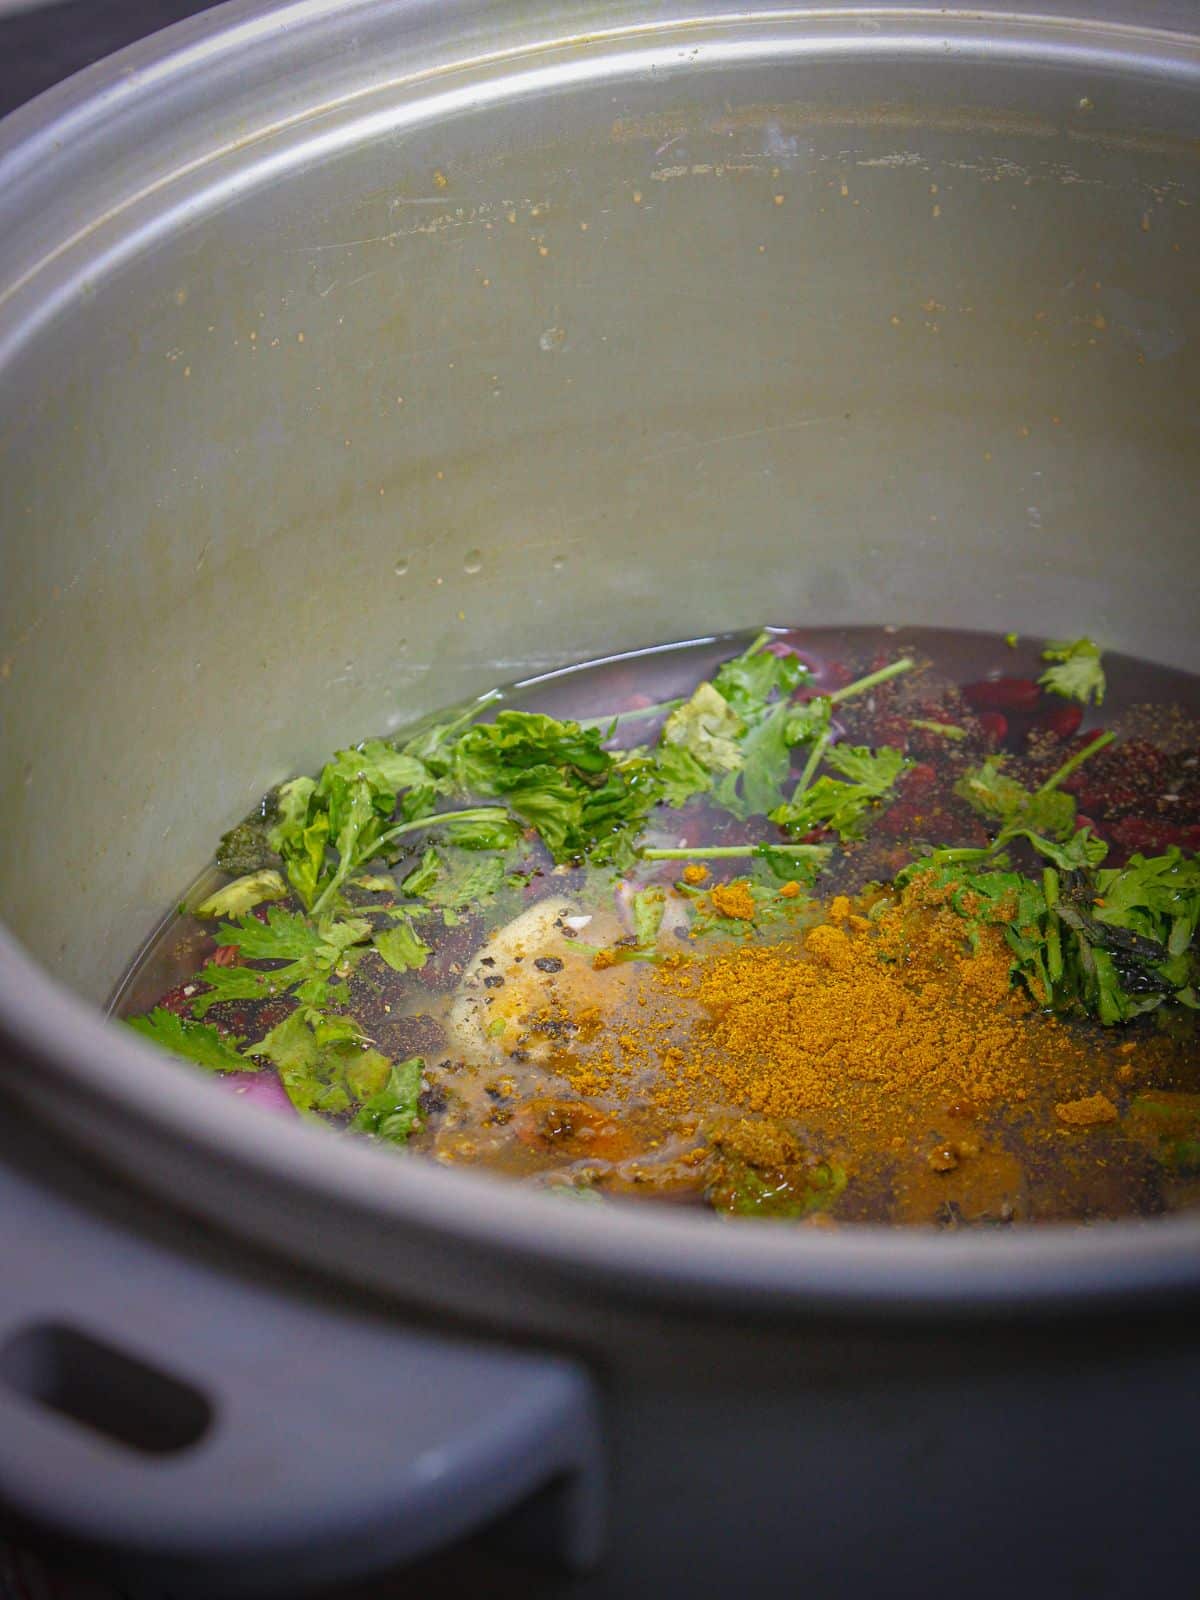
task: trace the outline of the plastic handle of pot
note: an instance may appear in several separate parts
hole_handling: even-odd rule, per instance
[[[597,1559],[601,1524],[601,1455],[591,1381],[573,1362],[396,1326],[394,1322],[252,1281],[129,1232],[0,1167],[0,1508],[11,1523],[77,1551],[137,1592],[211,1597],[300,1593],[417,1558],[506,1518],[527,1554],[581,1569]]]

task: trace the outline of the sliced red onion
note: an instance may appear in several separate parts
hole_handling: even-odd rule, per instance
[[[276,1073],[264,1069],[260,1072],[235,1073],[218,1075],[214,1080],[227,1092],[266,1109],[294,1116],[296,1111]]]

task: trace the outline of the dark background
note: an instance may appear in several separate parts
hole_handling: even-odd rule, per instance
[[[0,0],[0,117],[59,81],[102,57],[194,13],[209,8],[202,0],[64,0],[15,11],[7,10]]]

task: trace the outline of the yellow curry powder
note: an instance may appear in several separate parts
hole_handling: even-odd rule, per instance
[[[709,892],[709,898],[714,910],[722,916],[751,922],[755,917],[756,906],[748,884],[745,880],[736,880],[729,883],[718,884]]]
[[[1011,1109],[1048,1083],[1064,1101],[1094,1089],[1095,1061],[1063,1022],[1038,1014],[1029,998],[1009,985],[1010,956],[1000,927],[982,927],[974,950],[965,942],[962,920],[942,907],[891,901],[867,918],[841,896],[828,906],[827,920],[782,943],[719,946],[657,966],[642,978],[635,999],[577,1068],[580,1091],[650,1099],[665,1109],[703,1114],[723,1105],[768,1118],[798,1118],[859,1142],[879,1143],[912,1115],[962,1107],[966,1116],[1001,1104]]]

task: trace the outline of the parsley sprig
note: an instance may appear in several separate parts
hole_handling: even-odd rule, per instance
[[[1063,781],[1116,737],[1110,731],[1084,745],[1035,790],[1028,790],[1004,773],[1002,757],[991,757],[961,779],[957,790],[982,815],[1000,825],[990,846],[936,850],[897,877],[899,887],[922,879],[966,921],[971,938],[983,922],[1001,923],[1014,958],[1012,973],[1044,1007],[1088,1013],[1106,1025],[1119,1024],[1169,1003],[1197,1010],[1200,964],[1194,946],[1200,915],[1200,864],[1173,846],[1160,856],[1133,855],[1123,868],[1103,868],[1109,847],[1086,827],[1075,827],[1075,801],[1061,789]],[[1042,858],[1041,878],[1010,870],[1004,851],[1020,838]]]

